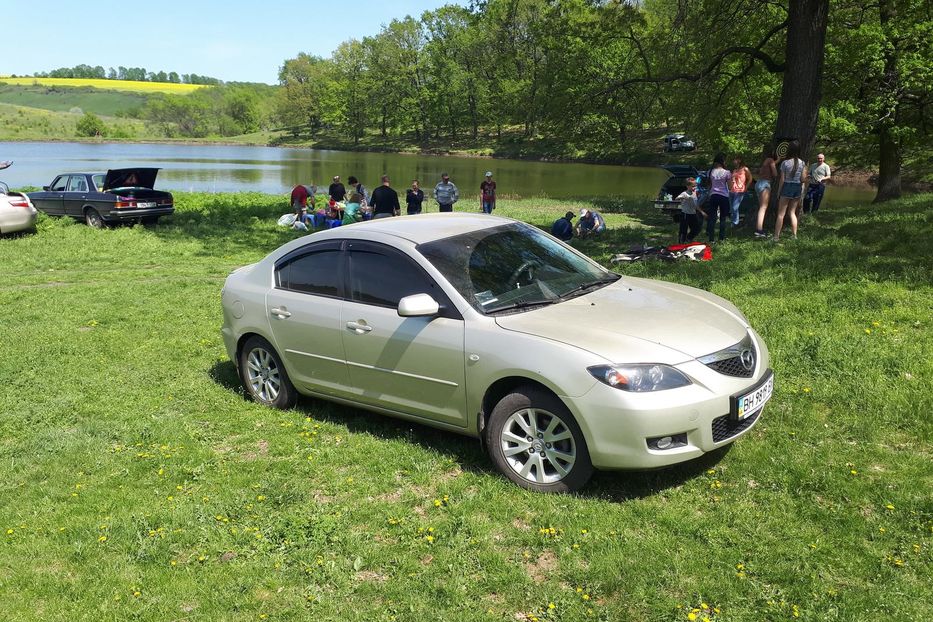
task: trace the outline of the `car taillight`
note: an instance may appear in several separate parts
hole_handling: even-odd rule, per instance
[[[118,196],[116,201],[114,205],[115,208],[136,208],[136,202],[133,197],[128,197]]]
[[[24,198],[11,198],[9,202],[11,206],[24,208],[28,209],[30,206],[28,201]]]

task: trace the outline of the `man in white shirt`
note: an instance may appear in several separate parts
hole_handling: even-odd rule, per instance
[[[826,181],[831,178],[831,171],[829,166],[825,162],[825,156],[821,152],[817,157],[817,162],[811,165],[809,169],[809,182],[806,194],[803,201],[803,211],[808,214],[817,212],[821,203],[825,189]]]

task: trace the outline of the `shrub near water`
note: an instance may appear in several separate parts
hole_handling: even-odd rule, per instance
[[[682,467],[646,473],[600,473],[580,496],[539,496],[514,487],[494,472],[474,440],[306,398],[292,411],[278,413],[243,400],[219,335],[219,291],[229,270],[260,258],[296,234],[273,223],[287,208],[287,198],[254,194],[218,195],[177,193],[177,215],[152,228],[124,227],[102,231],[42,216],[37,235],[0,239],[2,326],[0,449],[6,484],[0,500],[0,558],[3,618],[37,620],[164,619],[467,620],[857,620],[874,611],[891,620],[925,619],[933,594],[932,424],[931,252],[922,236],[931,226],[928,194],[882,208],[835,206],[803,225],[799,242],[775,246],[742,238],[717,247],[711,263],[646,263],[624,267],[625,274],[666,279],[707,288],[736,302],[769,343],[777,379],[775,395],[758,426],[726,452]],[[578,246],[601,261],[635,244],[674,240],[674,229],[644,205],[605,215],[611,231]],[[583,203],[503,200],[496,211],[544,226]]]

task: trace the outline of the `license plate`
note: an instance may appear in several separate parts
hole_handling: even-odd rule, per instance
[[[138,202],[137,205],[138,208],[149,208],[156,207],[158,203],[154,202]]]
[[[769,369],[766,378],[755,387],[749,391],[732,397],[732,413],[733,418],[741,421],[753,415],[762,409],[765,404],[770,398],[773,392],[774,381],[773,374]]]

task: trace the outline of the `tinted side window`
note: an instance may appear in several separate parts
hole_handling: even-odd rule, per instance
[[[334,297],[341,297],[342,289],[341,285],[342,279],[341,263],[342,255],[339,249],[328,249],[303,255],[281,266],[277,271],[277,284],[280,288],[312,294]]]
[[[437,285],[410,260],[397,254],[376,252],[368,250],[350,250],[350,299],[361,303],[392,307],[397,307],[399,300],[404,297],[420,293],[431,294],[437,301],[443,301],[444,298]]]
[[[68,176],[58,176],[55,180],[50,187],[50,190],[55,191],[64,191],[66,187]]]

